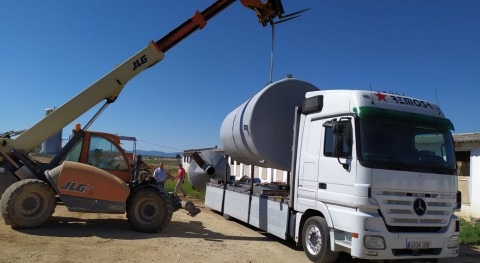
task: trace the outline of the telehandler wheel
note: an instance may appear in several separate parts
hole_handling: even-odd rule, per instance
[[[4,193],[0,202],[1,212],[6,224],[14,228],[31,228],[39,226],[45,223],[53,214],[56,206],[55,194],[51,187],[41,180],[33,179],[25,179],[17,182],[11,185]]]
[[[136,191],[127,206],[127,218],[134,229],[141,232],[152,233],[158,232],[165,228],[171,220],[173,212],[172,204],[166,193],[152,188],[146,188]]]
[[[303,248],[307,256],[311,261],[316,262],[323,262],[321,263],[334,262],[337,258],[340,253],[331,251],[330,246],[330,237],[329,232],[328,225],[325,219],[319,216],[315,216],[308,219],[305,223],[303,227],[302,236],[302,242]]]

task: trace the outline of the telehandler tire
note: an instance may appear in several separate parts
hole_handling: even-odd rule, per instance
[[[313,262],[322,262],[320,263],[334,262],[340,253],[331,251],[330,246],[330,237],[328,225],[326,221],[323,217],[317,216],[313,216],[306,221],[303,227],[302,236],[302,243],[304,251],[309,259]]]
[[[5,223],[13,228],[30,228],[37,227],[47,222],[54,212],[56,205],[55,193],[47,183],[37,179],[25,179],[17,182],[8,187],[2,196],[0,203],[0,207]]]
[[[127,205],[127,217],[130,223],[135,230],[147,233],[155,233],[164,229],[171,220],[173,212],[172,204],[166,193],[152,188],[144,188],[136,191]]]

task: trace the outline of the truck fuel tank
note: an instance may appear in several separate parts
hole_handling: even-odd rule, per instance
[[[220,133],[220,138],[225,152],[237,161],[246,164],[279,169],[288,171],[290,169],[292,153],[293,128],[295,113],[294,108],[303,105],[306,92],[320,90],[312,84],[293,78],[287,78],[282,80],[269,84],[248,100],[227,115],[221,126]]]

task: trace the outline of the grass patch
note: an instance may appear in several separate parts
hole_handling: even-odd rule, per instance
[[[204,200],[205,196],[205,191],[198,191],[192,188],[192,187],[189,181],[187,180],[185,180],[183,186],[183,188],[187,194],[187,195],[192,197],[198,199]],[[173,192],[175,188],[176,182],[177,181],[168,180],[166,184],[165,188],[167,192]]]
[[[462,218],[460,218],[460,224],[461,228],[460,235],[460,243],[466,245],[480,245],[480,222],[476,221],[472,218],[468,221]]]

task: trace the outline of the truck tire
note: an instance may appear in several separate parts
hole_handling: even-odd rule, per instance
[[[152,188],[144,188],[135,192],[133,196],[127,205],[127,218],[134,229],[140,232],[151,233],[159,232],[166,227],[171,220],[173,212],[172,204],[166,193],[157,190]]]
[[[13,184],[6,190],[2,196],[0,203],[1,212],[4,219],[5,223],[13,228],[30,228],[37,227],[47,222],[54,212],[56,204],[55,193],[48,184],[40,180],[34,179],[25,179],[17,182]]]
[[[329,230],[328,225],[325,219],[319,216],[315,216],[308,219],[305,223],[303,227],[302,236],[302,243],[304,251],[309,259],[313,262],[324,263],[330,262],[334,262],[337,258],[339,253],[331,251]]]

